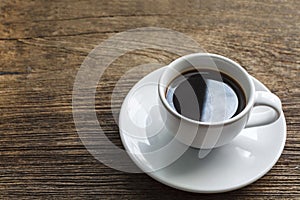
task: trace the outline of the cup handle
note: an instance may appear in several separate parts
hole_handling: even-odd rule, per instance
[[[282,111],[282,107],[280,99],[274,94],[269,92],[263,91],[256,91],[255,94],[255,100],[254,107],[261,106],[266,106],[271,108],[276,111],[276,115],[275,117],[273,112],[257,113],[253,113],[253,110],[250,114],[250,117],[245,128],[249,128],[251,127],[267,125],[272,123],[276,121],[280,116]]]

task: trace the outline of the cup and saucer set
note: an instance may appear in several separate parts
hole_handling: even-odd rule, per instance
[[[140,80],[128,93],[122,105],[119,117],[119,126],[122,143],[133,162],[143,171],[156,180],[171,187],[186,191],[200,193],[219,193],[238,189],[254,182],[263,176],[275,165],[283,150],[286,138],[286,123],[280,99],[259,81],[250,75],[237,63],[225,57],[219,55],[206,53],[195,53],[178,58],[167,66],[152,72]]]

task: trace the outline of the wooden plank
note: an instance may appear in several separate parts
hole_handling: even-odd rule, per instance
[[[296,0],[292,1],[276,1],[266,0],[257,2],[240,0],[236,1],[147,1],[39,1],[1,0],[0,5],[0,152],[0,199],[63,198],[83,199],[90,198],[113,199],[122,199],[203,198],[267,199],[277,198],[284,199],[300,199],[300,158],[299,113],[300,93],[299,89],[300,31],[300,2]],[[92,157],[84,147],[76,132],[72,114],[72,90],[76,74],[85,57],[95,46],[116,33],[139,27],[147,26],[163,27],[182,32],[196,40],[208,52],[217,53],[236,60],[254,76],[262,82],[281,98],[287,122],[288,133],[285,149],[279,161],[268,174],[256,182],[242,189],[224,194],[208,195],[194,194],[175,190],[155,181],[144,174],[130,174],[110,169]],[[151,49],[129,52],[116,60],[105,73],[98,85],[96,99],[97,115],[100,123],[104,125],[107,137],[117,146],[122,147],[117,128],[111,113],[111,94],[117,82],[125,72],[138,65],[154,62],[165,64],[178,57],[170,53]],[[127,92],[137,81],[151,70],[150,68],[133,75],[124,86],[113,105],[113,111],[117,112]]]

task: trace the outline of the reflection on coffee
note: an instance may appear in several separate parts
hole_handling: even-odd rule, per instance
[[[197,121],[206,122],[215,122],[227,120],[237,115],[245,108],[246,102],[245,95],[240,85],[231,77],[221,72],[212,70],[204,69],[206,70],[194,70],[186,72],[174,79],[167,88],[166,94],[166,98],[171,107],[180,114],[186,117]]]

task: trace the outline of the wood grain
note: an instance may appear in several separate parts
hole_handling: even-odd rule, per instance
[[[300,1],[271,0],[255,1],[215,1],[169,1],[165,0],[159,1],[84,1],[42,1],[0,0],[0,191],[0,199],[121,199],[195,199],[229,198],[234,199],[300,199],[300,116],[299,112],[300,94],[299,85],[300,43]],[[163,27],[181,32],[195,39],[208,52],[217,53],[234,59],[281,98],[287,122],[287,141],[283,154],[271,171],[258,181],[242,189],[224,194],[208,195],[194,194],[175,190],[155,181],[144,174],[131,174],[110,169],[91,156],[78,137],[72,115],[72,92],[74,80],[82,62],[94,47],[115,34],[129,29],[149,26]],[[112,91],[123,73],[138,65],[152,62],[167,64],[177,56],[151,48],[128,53],[116,60],[105,73],[98,85],[96,99],[97,114],[99,121],[105,128],[106,134],[115,145],[122,147],[117,126],[113,119],[110,100]],[[114,108],[117,112],[125,95],[132,85],[152,69],[149,68],[136,74],[130,78],[115,103]]]

